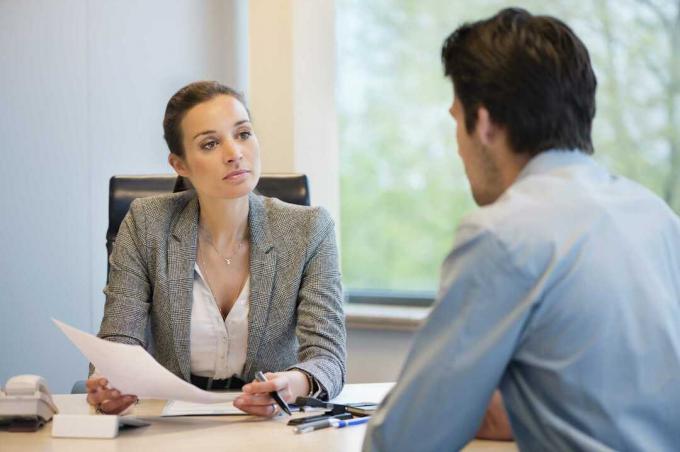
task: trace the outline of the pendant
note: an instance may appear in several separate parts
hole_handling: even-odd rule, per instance
[[[231,259],[226,259],[226,258],[224,259],[227,264],[227,265],[231,265]]]

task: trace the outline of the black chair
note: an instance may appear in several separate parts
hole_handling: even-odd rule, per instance
[[[109,222],[106,237],[107,256],[110,256],[121,223],[134,199],[182,191],[192,188],[190,182],[181,176],[169,175],[142,175],[138,176],[111,176],[109,187]],[[270,174],[262,175],[255,190],[259,194],[270,197],[274,197],[288,203],[309,206],[310,200],[308,180],[305,174]],[[75,381],[71,391],[73,394],[86,393],[85,380]],[[109,264],[107,258],[107,281]]]

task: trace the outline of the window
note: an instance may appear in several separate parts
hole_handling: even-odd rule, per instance
[[[623,0],[497,1],[475,2],[460,0],[337,0],[338,103],[341,167],[341,227],[343,272],[348,292],[365,300],[379,294],[380,298],[400,301],[431,299],[436,288],[440,264],[451,247],[457,223],[464,214],[474,208],[465,175],[456,150],[454,125],[447,112],[452,98],[452,83],[444,78],[439,55],[443,39],[462,22],[487,17],[508,5],[523,7],[535,14],[542,13],[557,16],[572,27],[589,49],[598,80],[597,111],[593,133],[595,156],[613,171],[638,181],[663,197],[676,212],[680,212],[680,0]]]

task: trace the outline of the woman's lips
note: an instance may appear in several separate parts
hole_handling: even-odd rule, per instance
[[[222,179],[225,180],[235,180],[244,177],[251,172],[247,170],[237,170],[229,173]]]

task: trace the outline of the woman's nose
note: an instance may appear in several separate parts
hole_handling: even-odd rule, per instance
[[[239,146],[232,142],[226,142],[222,149],[222,154],[223,162],[228,164],[229,163],[233,163],[239,160],[244,156]]]

